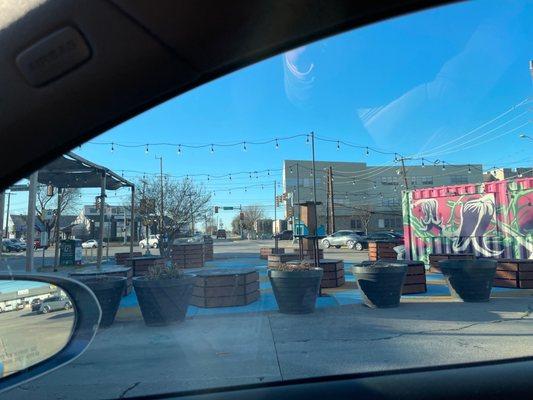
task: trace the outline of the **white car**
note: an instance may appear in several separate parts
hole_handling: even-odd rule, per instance
[[[92,239],[82,243],[82,248],[86,249],[93,248],[97,248],[98,246],[98,241],[94,239]],[[106,243],[104,241],[102,247],[106,247]]]
[[[158,248],[159,240],[159,239],[158,235],[149,235],[148,242],[150,247],[153,248]],[[139,242],[139,246],[141,249],[145,249],[143,248],[147,247],[147,241],[146,239],[147,238],[143,239]]]

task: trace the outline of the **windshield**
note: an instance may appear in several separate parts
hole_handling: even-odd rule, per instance
[[[128,283],[111,326],[100,329],[86,353],[67,366],[0,396],[5,399],[113,398],[291,380],[312,377],[497,360],[533,355],[533,323],[531,316],[533,281],[533,180],[532,77],[533,10],[530,1],[481,1],[455,4],[384,21],[294,49],[231,74],[168,101],[113,128],[64,155],[70,162],[83,164],[76,155],[113,171],[112,188],[84,187],[74,178],[51,185],[40,181],[37,194],[35,270],[67,276],[82,266],[106,275],[119,266]],[[20,192],[11,199],[4,237],[27,238],[28,192]],[[3,247],[2,268],[24,271],[25,253]],[[61,254],[69,239],[80,239],[71,260]]]

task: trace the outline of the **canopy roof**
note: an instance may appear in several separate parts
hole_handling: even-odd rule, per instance
[[[38,171],[38,182],[42,184],[49,184],[59,188],[96,188],[101,186],[101,178],[104,173],[106,176],[106,190],[115,190],[124,187],[134,187],[134,184],[117,174],[107,168],[91,162],[71,152],[69,152],[50,163]]]

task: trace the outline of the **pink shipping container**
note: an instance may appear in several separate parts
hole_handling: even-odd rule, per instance
[[[533,259],[533,178],[519,178],[491,182],[438,187],[404,191],[402,202],[406,254],[407,259],[424,261],[427,265],[430,254],[439,253],[453,254],[470,253],[483,257],[529,259]]]

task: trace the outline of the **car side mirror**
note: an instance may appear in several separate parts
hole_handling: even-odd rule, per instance
[[[92,291],[80,282],[65,277],[20,273],[8,274],[0,271],[0,394],[22,383],[50,372],[72,361],[83,353],[95,336],[101,317],[101,310],[98,302]]]

